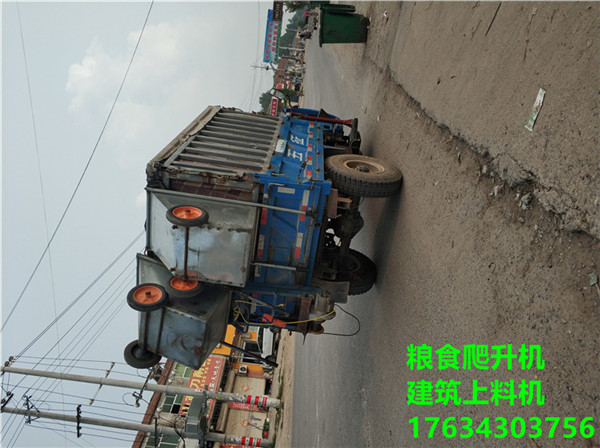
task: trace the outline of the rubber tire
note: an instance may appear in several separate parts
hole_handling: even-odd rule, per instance
[[[174,214],[174,210],[175,210],[181,207],[185,207],[187,205],[177,205],[167,210],[166,215],[166,219],[173,224],[178,226],[185,227],[196,227],[204,224],[209,220],[209,215],[207,211],[203,209],[198,207],[194,207],[190,206],[192,208],[196,208],[202,211],[202,215],[200,217],[192,219],[186,219],[178,217]]]
[[[328,176],[332,182],[333,186],[346,195],[364,197],[388,197],[396,193],[401,188],[403,175],[400,170],[388,162],[359,154],[342,154],[331,156],[325,159],[325,166]],[[365,172],[356,170],[351,167],[353,163],[360,164],[373,167],[373,172]]]
[[[127,295],[127,302],[130,307],[135,310],[142,312],[148,312],[160,309],[167,305],[169,296],[165,289],[161,285],[152,283],[144,283],[136,286],[129,291]],[[160,290],[162,297],[157,301],[153,303],[149,304],[144,304],[139,302],[134,299],[134,294],[139,288],[147,286],[154,287]]]
[[[345,271],[338,271],[337,281],[349,281],[349,295],[360,295],[369,291],[375,283],[377,278],[377,271],[375,263],[365,255],[355,250],[349,249],[349,255],[357,265],[353,270]]]
[[[198,285],[192,289],[188,290],[181,290],[176,288],[171,285],[171,281],[164,287],[169,297],[174,298],[189,298],[194,297],[202,292],[204,288],[204,284],[202,282],[198,282]],[[176,278],[174,277],[172,280]]]
[[[147,369],[152,367],[159,363],[161,359],[161,355],[142,349],[139,345],[138,340],[134,340],[125,347],[124,354],[124,358],[127,364],[138,369]]]

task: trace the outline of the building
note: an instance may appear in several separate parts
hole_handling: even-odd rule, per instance
[[[272,376],[270,369],[247,355],[220,344],[211,354],[200,369],[194,370],[186,366],[168,360],[165,364],[158,380],[159,384],[166,384],[218,391],[230,392],[247,395],[264,395],[269,393]],[[208,400],[208,431],[213,432],[259,438],[265,438],[263,431],[267,417],[267,410],[255,405],[239,403],[219,402]],[[152,424],[158,419],[158,424],[173,427],[183,422],[187,415],[192,397],[178,394],[168,394],[154,393],[149,403],[143,423]],[[254,327],[243,334],[229,324],[224,342],[257,354],[261,353],[258,328]],[[163,448],[183,448],[183,441],[177,436],[161,435],[157,438],[154,434],[138,433],[132,448],[158,447]],[[196,441],[185,439],[186,448],[198,446]],[[215,443],[215,447],[234,447],[238,445]]]

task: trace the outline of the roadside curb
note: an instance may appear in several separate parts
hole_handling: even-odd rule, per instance
[[[276,448],[287,448],[291,446],[291,430],[293,387],[294,359],[294,338],[288,331],[282,331],[279,346],[277,357],[277,363],[280,365],[273,371],[273,380],[271,388],[271,396],[281,400],[281,408],[278,410],[271,407],[268,414],[272,429],[269,435],[269,440],[273,441]]]

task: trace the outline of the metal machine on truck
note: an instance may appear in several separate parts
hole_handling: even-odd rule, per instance
[[[132,366],[142,368],[154,366],[163,356],[193,368],[199,368],[214,348],[223,340],[228,322],[243,331],[254,325],[315,334],[324,332],[323,324],[335,316],[335,304],[346,302],[348,295],[362,294],[369,290],[376,280],[376,267],[368,257],[350,248],[350,242],[363,226],[358,204],[363,197],[385,197],[395,194],[401,186],[402,173],[390,163],[362,155],[356,119],[344,121],[318,110],[294,109],[279,117],[270,117],[212,105],[204,111],[147,165],[147,188],[146,247],[144,253],[137,255],[137,285],[127,295],[128,304],[139,312],[139,338],[125,348],[125,359]]]

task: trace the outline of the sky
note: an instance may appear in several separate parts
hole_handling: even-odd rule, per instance
[[[161,2],[149,2],[59,3],[2,2],[2,305],[1,362],[20,354],[15,366],[102,376],[112,360],[116,363],[110,378],[144,381],[143,374],[123,364],[124,345],[137,338],[137,313],[126,306],[126,292],[135,285],[135,253],[143,250],[144,217],[145,164],[210,104],[237,107],[247,111],[260,109],[258,97],[272,86],[272,72],[251,68],[262,63],[267,12],[273,2],[214,3],[200,2]],[[12,374],[2,377],[3,399],[9,390],[15,392],[9,406],[24,407],[23,394],[31,396],[30,403],[38,409],[75,415],[76,404],[84,404],[83,414],[90,417],[140,420],[132,404],[131,391],[102,389],[94,406],[87,406],[87,399],[94,395],[98,387],[36,380]],[[104,433],[114,439],[90,437],[100,431],[86,426],[83,438],[76,438],[74,425],[63,426],[44,420],[25,425],[23,417],[3,415],[1,447],[58,446],[130,446],[134,433]],[[131,66],[116,102],[117,94],[131,60]],[[132,55],[142,33],[133,61]]]

